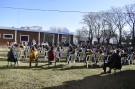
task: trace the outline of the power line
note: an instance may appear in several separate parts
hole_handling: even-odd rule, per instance
[[[70,11],[66,10],[68,11],[64,10],[53,10],[41,9],[34,9],[26,8],[22,8],[10,7],[6,7],[0,6],[0,8],[12,9],[16,9],[27,10],[36,11],[40,11],[53,12],[61,12],[74,13],[97,13],[95,12],[91,12],[79,11],[74,11],[68,10]]]
[[[79,11],[65,10],[56,10],[42,9],[36,9],[26,8],[22,8],[12,7],[8,7],[0,6],[0,8],[11,9],[19,9],[17,10],[21,9],[19,10],[25,10],[38,11],[51,12],[57,12],[70,13],[101,13],[99,12],[91,12],[83,11]],[[135,13],[128,13],[124,12],[123,14],[135,14]],[[117,13],[109,12],[111,13],[109,14],[119,14]]]

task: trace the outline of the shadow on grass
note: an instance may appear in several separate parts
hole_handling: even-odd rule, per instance
[[[63,82],[63,85],[56,86],[52,87],[45,87],[41,89],[135,89],[135,70],[125,70],[127,71],[123,71],[115,73],[110,74],[98,75],[89,76],[84,78],[85,79],[79,80],[75,80],[71,81]]]
[[[78,66],[74,65],[76,66],[72,65],[71,67],[69,64],[69,67],[63,68],[59,70],[64,70],[62,71],[67,70],[80,69],[86,69],[86,68],[89,69],[93,69],[102,68],[98,65],[94,65],[96,64],[92,65],[88,65],[90,66],[87,68],[86,65]]]
[[[48,61],[47,60],[43,61],[45,60],[39,60],[38,63],[48,63]],[[21,63],[29,63],[29,60],[20,60]],[[66,63],[66,61],[64,60],[59,61],[61,62],[57,61],[57,63]]]
[[[34,62],[31,67],[30,65],[29,67],[29,63],[28,66],[24,66],[20,65],[22,66],[19,66],[15,65],[17,66],[11,65],[13,66],[9,65],[6,65],[0,66],[0,69],[4,69],[2,70],[9,69],[32,69],[36,70],[47,69],[56,69],[63,68],[65,65],[62,64],[54,66],[55,65],[50,65],[48,68],[48,64],[41,65],[41,64],[37,66],[36,67]]]
[[[11,65],[13,66],[9,65],[8,66],[6,65],[0,66],[0,69],[31,69],[38,70],[45,69],[49,69],[62,70],[62,71],[66,70],[81,69],[86,69],[86,65],[79,66],[71,64],[69,64],[69,65],[64,62],[57,62],[56,67],[53,62],[53,64],[48,66],[48,62],[44,62],[44,64],[39,64],[43,62],[38,62],[38,66],[35,66],[35,62],[33,62],[31,67],[29,66],[29,62],[25,61],[21,61],[17,67],[17,65],[15,66]],[[89,69],[101,68],[98,66],[100,65],[91,65],[93,66],[89,66]],[[27,63],[27,65],[22,65],[20,64],[23,63]],[[13,62],[12,64],[14,64]]]
[[[70,67],[66,67],[58,70],[66,71],[64,70],[68,70],[81,69],[85,69],[85,66],[68,66]]]
[[[8,65],[4,65],[0,67],[0,69],[25,69],[38,68],[42,68],[42,64],[41,66],[30,66],[32,67],[28,66],[12,66],[10,65],[6,66]]]
[[[65,65],[64,64],[60,64],[55,66],[54,64],[48,66],[48,64],[45,64],[40,70],[42,69],[53,69],[53,70],[58,70],[64,67]],[[35,70],[37,70],[35,69]],[[38,70],[39,70],[39,69]]]

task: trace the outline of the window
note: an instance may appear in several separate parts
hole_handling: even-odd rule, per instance
[[[29,35],[21,35],[20,37],[20,41],[23,42],[29,42]]]
[[[1,39],[1,35],[0,33],[0,37]]]
[[[13,39],[13,34],[3,34],[3,38],[6,39]]]

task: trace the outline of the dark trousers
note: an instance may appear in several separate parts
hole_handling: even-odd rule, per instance
[[[109,67],[109,71],[111,71],[111,69],[110,64],[106,63],[104,63],[103,69],[106,74],[106,68]]]
[[[39,65],[38,64],[38,57],[35,61],[35,66]],[[29,66],[31,66],[32,61],[30,59]]]

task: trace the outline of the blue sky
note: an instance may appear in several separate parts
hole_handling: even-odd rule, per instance
[[[0,19],[0,26],[12,27],[33,26],[42,26],[44,30],[48,30],[51,27],[64,27],[68,28],[71,32],[75,32],[75,30],[81,28],[83,24],[81,22],[83,18],[84,13],[69,13],[65,12],[65,13],[60,12],[56,12],[38,11],[34,11],[17,9],[3,8],[1,7],[10,7],[21,8],[36,9],[53,10],[70,11],[74,11],[91,12],[95,12],[109,10],[112,6],[117,7],[122,7],[129,4],[135,4],[135,0],[0,0],[0,12],[1,10]]]

